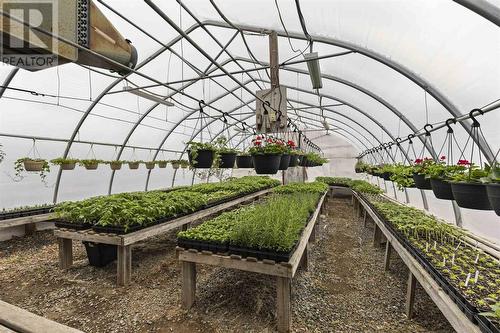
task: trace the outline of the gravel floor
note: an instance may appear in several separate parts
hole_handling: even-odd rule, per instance
[[[133,284],[125,288],[115,287],[115,262],[102,269],[88,266],[85,251],[81,243],[74,246],[74,266],[65,272],[57,268],[57,245],[51,231],[38,232],[34,237],[19,238],[0,243],[0,299],[19,306],[33,312],[87,332],[275,332],[275,288],[274,279],[255,274],[203,266],[198,268],[197,302],[192,310],[186,312],[180,308],[180,270],[175,258],[175,233],[170,233],[133,247]],[[373,226],[363,227],[361,222],[353,218],[349,199],[332,199],[328,205],[328,216],[322,218],[320,237],[310,250],[309,272],[299,271],[293,281],[292,331],[300,332],[454,332],[446,320],[422,289],[418,288],[417,292],[414,319],[407,320],[403,310],[408,271],[400,259],[393,255],[390,272],[383,272],[384,250],[372,248]]]

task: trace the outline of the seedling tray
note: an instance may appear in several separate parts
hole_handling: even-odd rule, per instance
[[[51,211],[53,207],[46,207],[44,208],[36,208],[22,211],[8,212],[4,213],[0,213],[0,220],[4,220],[22,217],[44,214],[48,213]]]
[[[500,333],[500,328],[493,323],[490,319],[486,317],[481,315],[477,315],[477,322],[481,332],[486,333]]]
[[[64,228],[76,230],[84,230],[92,228],[92,224],[86,224],[88,223],[80,224],[72,223],[62,220],[56,220],[55,222],[55,226],[58,228]]]

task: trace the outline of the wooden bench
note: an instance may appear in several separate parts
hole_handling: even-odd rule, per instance
[[[72,244],[73,240],[115,245],[117,246],[117,284],[124,287],[130,283],[132,271],[131,264],[131,245],[138,242],[167,232],[176,228],[182,227],[184,231],[188,226],[191,223],[234,207],[246,202],[255,200],[264,195],[269,193],[272,189],[265,189],[227,202],[160,224],[156,225],[134,232],[122,235],[110,233],[99,233],[92,230],[92,229],[77,231],[69,229],[56,228],[54,234],[58,238],[59,250],[59,268],[64,269],[69,268],[73,262]]]
[[[56,218],[55,214],[51,213],[47,213],[45,214],[41,214],[15,218],[3,220],[0,221],[0,230],[15,227],[24,225],[25,229],[25,234],[28,235],[33,234],[36,230],[36,223],[43,222],[48,222]]]
[[[355,216],[360,216],[363,209],[365,222],[367,214],[375,223],[374,246],[379,247],[385,237],[386,243],[384,269],[389,271],[390,263],[390,258],[392,250],[396,251],[409,270],[409,275],[407,287],[406,306],[406,313],[408,318],[412,317],[413,313],[416,284],[417,281],[444,315],[454,329],[459,333],[480,333],[479,327],[470,321],[455,303],[437,283],[432,277],[413,257],[387,228],[370,206],[357,193],[353,191]]]
[[[27,311],[23,309],[2,301],[0,301],[0,333],[14,332],[29,333],[83,333],[82,331],[66,326]]]
[[[186,309],[191,308],[195,302],[196,282],[196,264],[205,264],[274,276],[276,277],[277,289],[277,324],[279,332],[290,332],[291,324],[291,282],[299,266],[307,270],[308,260],[309,241],[314,241],[316,232],[318,216],[322,211],[326,193],[321,198],[315,211],[311,219],[303,231],[299,244],[288,262],[284,263],[277,263],[274,261],[265,259],[261,261],[251,257],[243,258],[237,255],[221,254],[215,254],[209,251],[204,251],[200,252],[194,249],[186,249],[177,247],[177,257],[181,264],[182,274],[182,306]]]

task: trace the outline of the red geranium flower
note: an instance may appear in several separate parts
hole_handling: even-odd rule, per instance
[[[424,161],[423,160],[419,158],[415,160],[415,164],[420,164]]]
[[[445,160],[446,158],[444,155],[440,157],[441,160]]]
[[[465,159],[460,159],[462,160],[459,160],[457,164],[460,165],[470,165],[470,162],[469,161]]]

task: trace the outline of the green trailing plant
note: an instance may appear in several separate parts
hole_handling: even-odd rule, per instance
[[[97,165],[103,163],[103,161],[102,160],[94,159],[83,159],[78,161],[78,164],[83,167],[88,167],[93,166],[97,164]]]
[[[232,148],[229,147],[229,143],[227,138],[223,136],[219,136],[214,142],[214,145],[218,154],[230,154],[239,152],[236,149]]]
[[[23,173],[26,172],[25,167],[25,162],[35,162],[40,164],[41,166],[41,170],[36,172],[38,173],[40,177],[42,182],[44,183],[48,173],[50,172],[50,167],[48,162],[44,159],[31,158],[27,157],[23,157],[16,160],[14,164],[15,176],[17,178],[20,180],[24,179]]]
[[[450,177],[451,181],[455,182],[476,183],[481,183],[483,179],[487,178],[490,173],[491,169],[489,165],[486,163],[484,169],[477,165],[470,163],[467,168],[461,171],[454,174]]]
[[[205,143],[192,141],[188,141],[190,142],[187,142],[188,148],[188,152],[194,164],[196,163],[196,160],[198,156],[198,152],[201,151],[210,151],[216,153],[217,149],[214,145],[210,143]]]
[[[61,157],[59,158],[58,158],[50,160],[50,163],[54,165],[72,164],[77,163],[80,161],[77,159],[69,158],[65,158]]]
[[[413,167],[405,165],[401,163],[398,163],[393,166],[392,170],[392,174],[390,180],[396,183],[399,190],[403,190],[406,188],[413,187],[415,183],[413,177]]]
[[[369,166],[369,165],[362,161],[363,160],[358,160],[355,165],[355,171],[360,173],[362,172],[366,172],[366,171]]]

